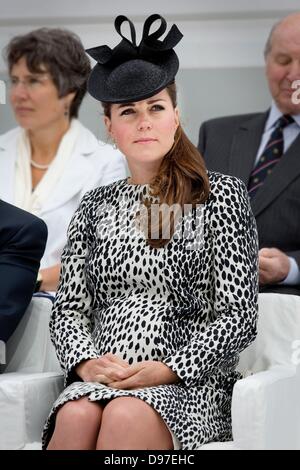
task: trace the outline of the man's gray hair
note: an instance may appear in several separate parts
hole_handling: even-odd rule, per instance
[[[264,57],[266,58],[269,53],[270,53],[272,45],[272,40],[273,34],[279,25],[282,23],[283,19],[282,19],[278,21],[273,25],[268,37],[267,41],[265,45],[264,52]]]

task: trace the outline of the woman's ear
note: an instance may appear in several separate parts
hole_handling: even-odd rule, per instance
[[[177,107],[176,107],[174,111],[175,123],[175,131],[176,131],[180,123],[179,115],[179,111]]]
[[[66,101],[69,108],[70,108],[73,101],[76,95],[76,92],[71,92],[65,96]]]
[[[109,117],[108,116],[104,116],[104,123],[106,127],[107,133],[108,133],[110,137],[112,137],[111,128],[111,121]]]

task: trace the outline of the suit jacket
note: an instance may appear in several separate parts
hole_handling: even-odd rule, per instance
[[[251,202],[252,208],[257,224],[260,248],[265,247],[275,247],[295,258],[300,268],[300,134],[279,161],[260,189],[253,198]],[[209,170],[218,171],[222,173],[238,177],[247,185],[253,168],[268,114],[264,113],[233,116],[214,119],[203,123],[200,129],[198,148],[205,160]]]
[[[96,138],[88,129],[81,125],[79,134],[71,157],[67,163],[66,169],[57,183],[51,198],[44,205],[35,209],[35,214],[46,222],[48,229],[48,238],[45,253],[41,261],[41,268],[47,268],[59,263],[62,251],[67,240],[67,229],[73,214],[77,208],[82,197],[87,191],[126,177],[128,173],[124,156],[110,145],[99,142]],[[0,198],[11,204],[14,204],[15,170],[15,164],[17,156],[17,141],[21,128],[16,128],[0,136]]]
[[[27,307],[32,296],[34,290],[41,258],[43,254],[47,238],[47,228],[44,222],[35,216],[4,202],[0,200],[0,340],[6,342],[16,327]]]

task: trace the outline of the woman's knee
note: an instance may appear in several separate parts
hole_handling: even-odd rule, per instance
[[[89,401],[87,398],[80,398],[80,399],[68,402],[63,405],[58,411],[56,419],[56,423],[62,422],[79,423],[98,421],[101,419],[102,411],[101,407],[97,403]]]
[[[103,424],[107,425],[111,428],[115,428],[119,432],[125,429],[127,433],[129,429],[141,419],[144,421],[148,418],[151,419],[152,415],[157,414],[148,404],[141,400],[137,398],[131,397],[121,397],[113,400],[108,403],[104,409],[103,414],[102,420]]]
[[[117,398],[109,402],[104,409],[102,417],[102,424],[98,439],[97,448],[102,449],[172,449],[172,439],[167,427],[159,414],[149,405],[145,402],[137,398],[129,397]]]

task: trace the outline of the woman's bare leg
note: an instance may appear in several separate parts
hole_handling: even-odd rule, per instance
[[[100,427],[103,407],[97,402],[92,402],[85,398],[81,398],[81,399],[70,401],[63,405],[59,410],[57,414],[54,432],[48,445],[47,450],[95,450]]]
[[[169,450],[173,449],[173,443],[171,435],[163,420],[160,416],[150,405],[139,399],[131,397],[121,397],[111,400],[105,407],[103,411],[100,431],[97,442],[97,449],[106,450],[136,450],[140,449],[147,450]]]

